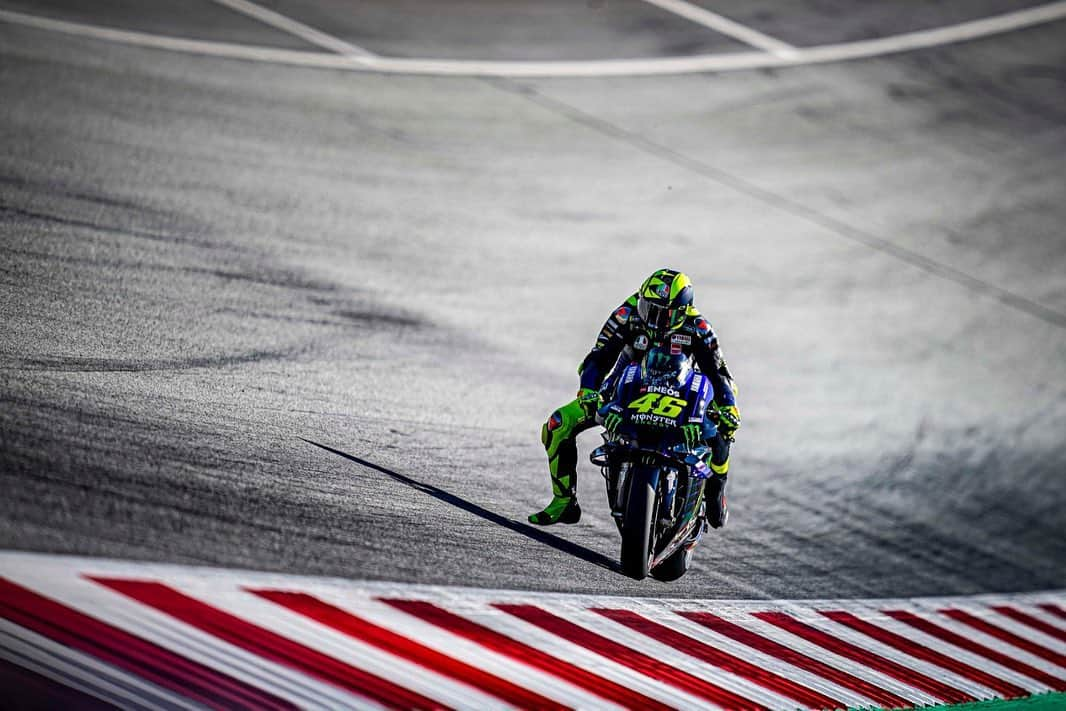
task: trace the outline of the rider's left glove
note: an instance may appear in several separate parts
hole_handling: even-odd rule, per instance
[[[599,404],[599,394],[596,390],[585,388],[580,388],[577,394],[577,401],[582,408],[586,416],[590,417],[594,416]]]
[[[718,425],[719,429],[725,437],[732,439],[733,435],[740,425],[740,418],[738,410],[735,405],[731,405],[721,406],[715,403],[712,406],[717,417]]]

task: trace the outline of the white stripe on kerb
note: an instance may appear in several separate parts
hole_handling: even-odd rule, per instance
[[[347,54],[330,54],[163,36],[51,19],[7,10],[0,10],[0,21],[51,31],[138,46],[210,56],[289,65],[397,74],[414,74],[436,76],[462,76],[586,78],[616,76],[649,76],[732,71],[833,62],[874,57],[971,40],[1066,19],[1066,0],[1059,0],[1048,4],[945,27],[908,33],[877,39],[799,48],[788,58],[765,52],[753,52],[657,58],[569,62],[495,61],[393,58]]]
[[[782,58],[792,58],[797,50],[793,46],[715,13],[681,0],[643,0],[647,3],[678,15],[699,24]]]

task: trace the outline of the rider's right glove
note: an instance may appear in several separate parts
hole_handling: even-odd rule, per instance
[[[681,427],[685,445],[691,449],[699,445],[703,439],[703,424],[688,424]]]

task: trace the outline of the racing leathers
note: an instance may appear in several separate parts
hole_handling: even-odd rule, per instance
[[[629,364],[639,362],[647,350],[655,345],[668,346],[671,353],[692,356],[699,370],[707,376],[714,391],[712,407],[726,446],[739,423],[733,382],[712,327],[694,306],[689,306],[682,324],[664,336],[661,343],[652,342],[651,330],[642,320],[637,308],[639,295],[634,294],[612,313],[602,328],[592,349],[579,367],[580,385],[578,397],[553,412],[542,428],[541,437],[548,456],[553,499],[544,510],[530,515],[529,521],[536,524],[575,523],[581,518],[576,493],[577,434],[595,425],[595,413],[605,399],[609,399],[618,374]],[[716,456],[711,464],[714,472],[724,478],[728,471],[728,446],[724,457]]]

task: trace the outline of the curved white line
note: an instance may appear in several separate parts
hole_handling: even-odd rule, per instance
[[[0,21],[46,30],[140,46],[213,56],[283,64],[387,73],[444,76],[539,77],[570,77],[647,76],[730,71],[831,62],[873,57],[971,40],[1056,21],[1066,18],[1066,0],[1060,0],[1045,5],[935,29],[912,32],[883,38],[802,48],[787,56],[756,52],[659,58],[586,61],[494,61],[400,58],[330,54],[163,36],[58,20],[0,9]]]

